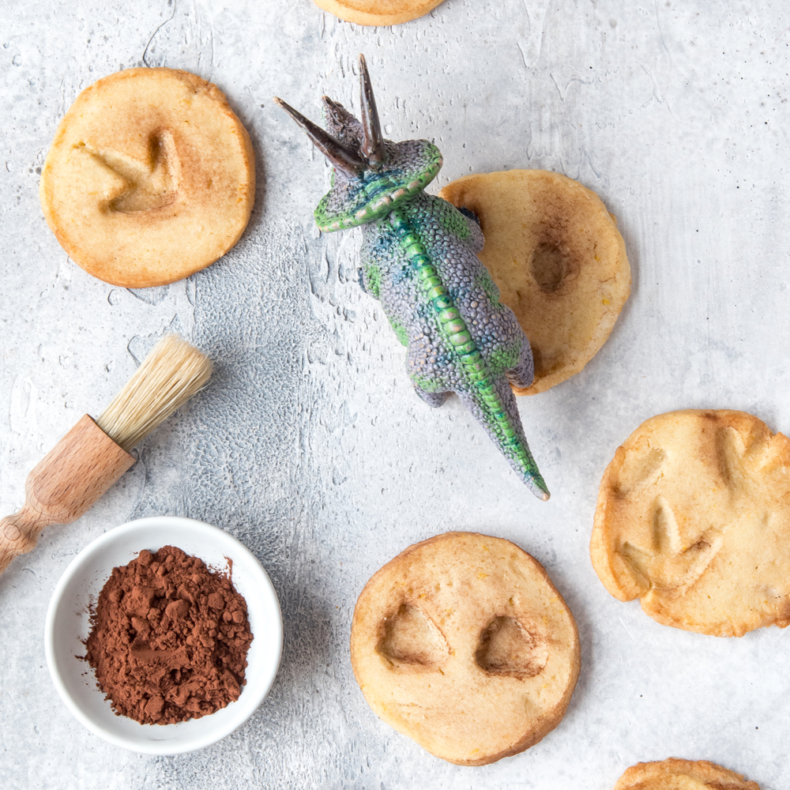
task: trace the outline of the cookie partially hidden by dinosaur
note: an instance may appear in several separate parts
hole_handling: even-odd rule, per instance
[[[659,762],[639,763],[626,770],[615,786],[613,790],[761,790],[755,782],[748,781],[741,775],[710,762],[704,761],[692,761],[670,758]]]
[[[473,533],[446,533],[409,547],[377,572],[363,589],[354,612],[351,637],[351,656],[354,673],[368,704],[380,718],[436,756],[458,765],[481,766],[520,752],[537,743],[560,722],[569,703],[580,669],[579,639],[574,617],[538,561],[509,541]]]
[[[425,15],[439,5],[444,0],[314,0],[315,4],[322,9],[331,13],[335,16],[346,21],[365,26],[390,26],[410,21]]]
[[[500,289],[502,302],[512,308],[531,343],[535,366],[535,379],[530,387],[513,387],[519,396],[543,392],[581,371],[606,341],[630,292],[631,276],[625,245],[615,221],[597,195],[574,180],[555,173],[538,170],[515,170],[465,176],[445,186],[438,195],[460,208],[471,210],[479,218],[486,243],[479,256]]]
[[[656,416],[643,423],[617,451],[602,477],[590,549],[593,566],[607,590],[622,602],[640,598],[643,610],[661,624],[715,636],[737,636],[766,625],[790,625],[790,442],[782,433],[773,434],[761,420],[740,411],[686,410]]]
[[[134,68],[108,76],[83,91],[61,121],[42,172],[40,195],[46,221],[69,256],[89,273],[109,283],[127,287],[157,286],[179,280],[213,263],[238,241],[249,219],[255,192],[254,156],[248,134],[218,87],[188,72],[161,68]]]

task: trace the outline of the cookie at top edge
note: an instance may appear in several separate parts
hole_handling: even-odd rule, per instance
[[[615,220],[597,195],[576,181],[556,173],[539,170],[514,170],[465,176],[445,186],[438,195],[457,206],[472,210],[480,220],[486,243],[479,255],[499,288],[502,302],[513,310],[532,345],[536,378],[529,388],[513,387],[517,395],[531,395],[546,391],[581,371],[606,342],[630,293],[631,273],[624,242]]]
[[[343,20],[363,26],[392,26],[414,20],[427,14],[440,4],[444,0],[314,0],[315,4],[320,8]]]
[[[90,274],[114,285],[135,288],[162,285],[181,279],[215,262],[238,241],[248,222],[255,195],[255,164],[249,135],[217,86],[189,72],[160,68],[135,68],[109,75],[82,91],[60,122],[43,169],[40,187],[41,204],[48,224],[69,256]]]

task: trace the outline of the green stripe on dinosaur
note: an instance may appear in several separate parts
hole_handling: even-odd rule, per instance
[[[534,478],[539,472],[536,464],[518,436],[517,432],[494,385],[491,369],[472,339],[468,326],[450,297],[435,267],[431,264],[419,235],[398,208],[391,210],[389,221],[402,250],[416,271],[418,286],[433,308],[442,334],[458,357],[472,392],[477,388],[478,400],[486,415],[489,427],[496,435],[504,453],[517,460],[525,473]],[[493,351],[491,362],[498,374],[518,365],[519,348]],[[490,276],[480,276],[478,284],[494,303],[498,304],[498,290]],[[438,391],[437,384],[427,377],[414,377],[413,382],[427,393]],[[400,340],[399,329],[393,326]]]

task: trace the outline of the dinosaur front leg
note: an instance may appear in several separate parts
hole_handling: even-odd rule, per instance
[[[464,216],[470,235],[468,242],[471,247],[473,252],[478,253],[484,248],[485,240],[482,231],[479,217],[471,210],[465,207],[461,207],[459,211]]]
[[[381,271],[377,263],[371,260],[367,260],[363,254],[360,268],[358,271],[359,284],[364,292],[372,296],[376,299],[380,299],[381,277]]]
[[[506,371],[506,374],[511,384],[520,388],[527,388],[534,382],[534,364],[533,355],[529,341],[525,335],[518,363],[515,368]]]

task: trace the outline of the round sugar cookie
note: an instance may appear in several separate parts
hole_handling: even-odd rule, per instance
[[[370,26],[391,26],[410,21],[425,15],[439,5],[444,0],[313,0],[317,6],[339,18],[359,25]]]
[[[351,635],[351,657],[354,674],[369,705],[380,718],[439,758],[461,765],[484,765],[518,753],[537,743],[561,721],[570,700],[580,669],[579,639],[574,618],[542,566],[523,550],[507,540],[471,533],[453,532],[412,545],[377,572],[364,588],[355,607]]]
[[[465,176],[443,187],[439,196],[478,215],[486,243],[479,256],[500,289],[502,302],[513,310],[532,345],[536,378],[529,388],[513,388],[517,395],[533,395],[549,389],[582,370],[606,341],[630,292],[631,276],[625,245],[615,221],[597,195],[574,180],[552,172],[537,170],[515,170]]]
[[[692,761],[670,758],[662,761],[636,764],[625,771],[615,786],[613,790],[761,790],[755,782],[745,780],[743,776],[708,761]]]
[[[642,609],[661,624],[715,636],[740,636],[761,626],[790,624],[790,442],[782,433],[773,434],[762,421],[741,411],[688,410],[659,415],[644,422],[617,450],[601,481],[590,550],[593,568],[608,591],[622,602],[640,598]]]
[[[255,194],[254,158],[249,136],[218,87],[188,72],[162,68],[135,68],[108,75],[81,92],[60,123],[44,165],[39,193],[47,222],[67,254],[87,272],[113,285],[136,288],[166,284],[183,278],[212,264],[237,242],[248,222]]]

